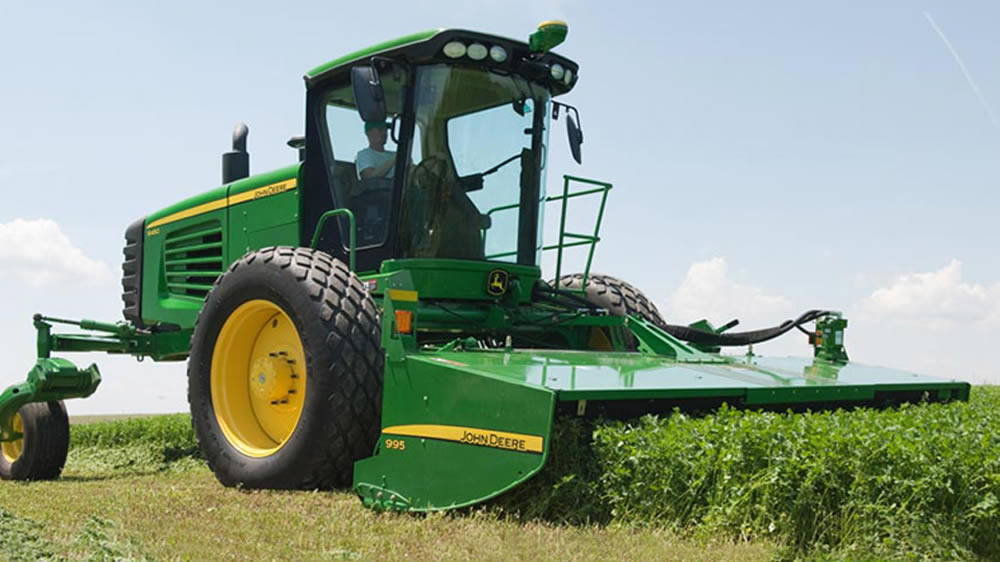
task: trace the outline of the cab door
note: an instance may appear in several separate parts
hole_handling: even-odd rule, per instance
[[[389,71],[380,74],[385,91],[388,117],[384,123],[364,123],[358,114],[351,85],[346,72],[323,87],[313,87],[306,98],[308,108],[305,174],[307,189],[303,194],[303,241],[310,242],[322,212],[337,208],[350,209],[355,219],[356,271],[373,272],[378,270],[382,262],[394,257],[397,239],[399,188],[408,163],[406,143],[400,137],[406,138],[404,107],[408,74]],[[328,220],[321,233],[318,247],[346,262],[348,258],[349,224],[346,218],[338,217]]]

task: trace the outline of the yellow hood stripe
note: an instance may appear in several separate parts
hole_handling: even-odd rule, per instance
[[[228,206],[225,198],[224,198],[218,200],[196,206],[164,217],[152,222],[147,225],[147,230],[173,222],[212,211]]]
[[[297,179],[292,178],[234,195],[199,205],[165,216],[150,223],[145,227],[149,230],[170,223],[241,203],[283,193],[297,187]]]
[[[229,205],[233,205],[270,196],[279,194],[296,188],[297,184],[297,180],[293,178],[285,181],[272,184],[234,195],[229,198]]]

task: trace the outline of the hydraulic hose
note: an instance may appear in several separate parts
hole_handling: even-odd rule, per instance
[[[794,320],[788,320],[774,327],[741,332],[723,333],[713,333],[687,326],[657,323],[657,326],[678,339],[691,343],[709,346],[744,346],[764,342],[778,337],[793,329],[798,329],[804,333],[811,334],[801,326],[836,312],[824,310],[809,310]],[[572,292],[554,288],[544,283],[539,283],[534,286],[535,299],[571,308],[575,305],[582,306],[590,309],[592,313],[599,313],[601,309],[583,297]],[[728,325],[735,325],[735,321]]]
[[[534,297],[535,299],[566,307],[571,309],[587,308],[593,313],[597,313],[603,310],[583,297],[569,291],[560,289],[556,289],[546,284],[539,283],[534,286]]]
[[[669,334],[681,340],[696,344],[714,346],[742,346],[764,342],[780,336],[794,328],[802,329],[802,325],[835,313],[831,311],[817,310],[809,310],[794,320],[787,320],[779,325],[769,328],[739,332],[718,334],[696,329],[686,326],[666,324],[660,327]]]

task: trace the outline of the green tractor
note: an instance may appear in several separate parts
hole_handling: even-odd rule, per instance
[[[552,120],[564,119],[573,157],[579,162],[582,137],[578,110],[556,100],[578,83],[578,64],[551,51],[567,34],[563,22],[546,22],[525,42],[464,30],[437,30],[413,34],[344,56],[307,72],[305,135],[288,142],[300,155],[295,165],[250,177],[245,125],[236,127],[233,151],[223,155],[223,185],[138,220],[126,229],[123,271],[124,322],[74,321],[35,315],[39,359],[26,380],[0,394],[0,477],[24,480],[57,478],[65,461],[70,432],[63,400],[93,394],[101,380],[97,366],[80,369],[55,352],[103,351],[162,361],[187,361],[191,418],[205,459],[223,485],[275,489],[352,488],[368,507],[421,511],[466,506],[492,498],[538,474],[550,453],[553,424],[564,416],[627,418],[686,407],[817,408],[969,399],[969,384],[849,363],[842,341],[847,321],[836,312],[814,310],[772,328],[732,333],[735,321],[717,328],[705,320],[689,326],[670,325],[638,290],[618,279],[589,272],[610,184],[566,175],[559,191],[545,192]],[[795,329],[807,334],[813,352],[808,360],[720,354],[724,346],[751,346]],[[567,232],[567,205],[584,197],[598,199],[593,231]],[[563,251],[576,246],[589,255],[581,273],[563,275]],[[549,205],[560,214],[558,240],[542,244],[543,212]],[[543,251],[556,251],[555,275],[546,279],[539,266]],[[54,333],[57,324],[78,326],[74,333]]]

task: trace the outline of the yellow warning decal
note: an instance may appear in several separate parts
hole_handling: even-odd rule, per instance
[[[159,226],[195,216],[237,204],[275,195],[297,188],[297,179],[293,178],[250,190],[245,192],[192,207],[163,217],[152,222],[146,226],[148,235],[156,234],[152,230]]]
[[[467,444],[522,452],[543,453],[543,437],[530,435],[458,426],[421,424],[413,424],[387,427],[382,430],[383,434],[436,439],[457,442]]]
[[[418,302],[418,295],[417,291],[396,289],[390,289],[388,292],[391,299],[395,301],[408,302]]]

